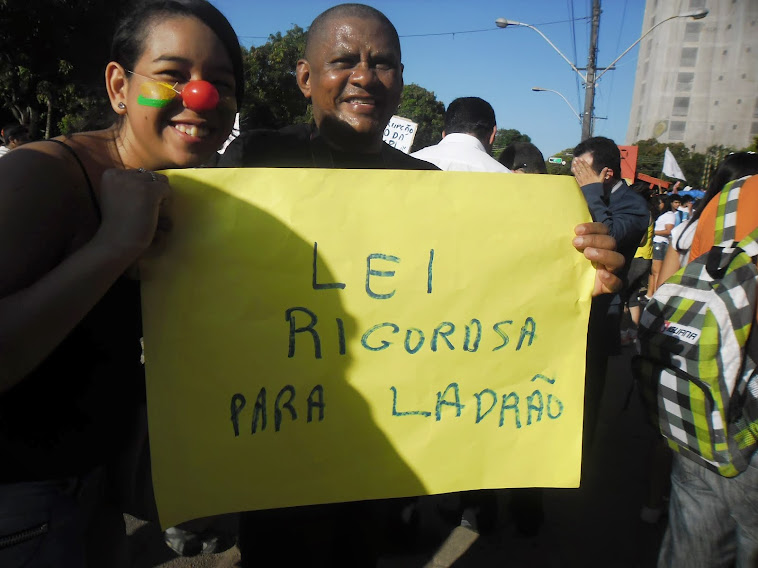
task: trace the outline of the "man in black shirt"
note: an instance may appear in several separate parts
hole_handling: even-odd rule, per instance
[[[358,150],[343,150],[330,144],[324,135],[315,124],[297,124],[277,130],[254,130],[244,133],[229,145],[219,162],[220,167],[298,167],[354,169],[439,170],[436,166],[422,160],[417,159],[382,142],[378,152],[365,152]],[[379,140],[382,140],[380,131]]]
[[[289,126],[280,130],[255,130],[243,134],[228,147],[218,165],[224,167],[299,167],[437,170],[436,166],[410,156],[385,144],[382,139],[383,131],[398,106],[403,86],[400,42],[394,26],[381,12],[361,4],[344,4],[326,11],[316,18],[309,29],[304,58],[298,61],[296,71],[297,83],[306,98],[312,102],[314,124]]]
[[[403,85],[400,43],[396,29],[384,14],[368,6],[357,4],[342,4],[329,9],[316,18],[309,29],[304,57],[297,62],[296,77],[301,91],[312,103],[314,124],[289,126],[280,130],[256,130],[245,133],[229,145],[219,162],[220,167],[296,167],[437,170],[436,166],[409,156],[385,144],[382,139],[383,132],[399,103]],[[392,533],[393,519],[397,519],[403,500],[383,500],[243,513],[240,525],[240,544],[243,568],[278,555],[285,566],[374,566],[379,555],[385,550],[383,537]],[[574,246],[598,265],[595,293],[606,293],[617,288],[621,282],[611,273],[623,265],[623,257],[614,251],[615,243],[601,223],[579,225]]]

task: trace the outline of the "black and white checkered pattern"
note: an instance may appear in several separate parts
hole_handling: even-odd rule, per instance
[[[720,196],[714,247],[707,253],[689,263],[658,289],[643,313],[640,326],[641,355],[634,362],[635,373],[641,382],[662,434],[667,438],[672,448],[700,464],[729,477],[736,475],[745,469],[758,443],[758,380],[754,380],[756,366],[749,339],[755,318],[758,293],[758,269],[755,264],[758,253],[758,228],[739,243],[734,243],[739,191],[747,177],[728,184]]]

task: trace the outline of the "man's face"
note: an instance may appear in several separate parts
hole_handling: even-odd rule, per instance
[[[403,86],[400,54],[390,31],[380,21],[351,17],[343,18],[335,17],[313,43],[307,59],[299,60],[297,68],[298,83],[304,95],[311,99],[316,125],[333,145],[357,151],[378,150],[381,146],[382,134],[391,116],[396,112]]]
[[[582,160],[586,162],[591,166],[593,171],[599,176],[602,174],[602,168],[600,172],[595,172],[594,161],[594,155],[590,152],[586,152],[575,158]],[[610,169],[608,169],[604,177],[600,180],[603,184],[607,185],[615,183],[613,180],[613,171]]]
[[[681,205],[681,201],[680,200],[674,199],[673,201],[672,199],[671,206],[672,210],[676,211]]]
[[[594,157],[592,153],[590,152],[586,152],[574,158],[579,159],[584,161],[588,163],[593,169],[594,171],[594,162],[593,164]]]

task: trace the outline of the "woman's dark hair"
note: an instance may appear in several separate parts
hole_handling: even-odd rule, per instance
[[[658,218],[662,214],[669,208],[668,201],[664,196],[658,195],[654,195],[650,197],[648,204],[649,204],[649,209],[654,220]],[[660,204],[664,204],[663,210],[660,208]]]
[[[654,194],[653,190],[650,187],[649,182],[637,180],[629,188],[641,196],[649,203],[650,199]]]
[[[541,174],[546,174],[547,170],[543,155],[535,145],[528,142],[516,142],[506,146],[499,156],[498,160],[506,167],[512,170],[523,169],[526,173]]]
[[[655,195],[651,189],[649,182],[645,182],[637,179],[629,188],[642,197],[646,202],[650,215],[650,220],[653,221],[658,217],[658,211],[654,210],[654,206],[652,198]]]
[[[699,200],[697,208],[689,221],[690,224],[697,220],[707,205],[724,187],[729,182],[746,176],[758,174],[758,154],[750,152],[740,152],[727,155],[716,170],[705,194],[701,200]]]
[[[236,97],[238,108],[241,106],[244,93],[244,77],[241,51],[237,35],[228,21],[222,13],[206,0],[142,0],[128,10],[128,14],[119,21],[111,44],[111,60],[120,63],[126,70],[134,68],[144,49],[144,42],[148,34],[149,26],[153,19],[160,17],[180,16],[190,16],[199,19],[215,33],[223,45],[232,63],[236,86]]]

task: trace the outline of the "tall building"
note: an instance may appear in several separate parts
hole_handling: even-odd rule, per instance
[[[701,154],[714,145],[732,146],[738,149],[748,146],[758,133],[758,0],[647,0],[643,23],[643,32],[670,16],[696,10],[709,9],[707,17],[700,20],[678,18],[662,25],[642,40],[639,50],[634,91],[626,140],[628,144],[643,139],[655,138],[661,142],[681,142]]]

